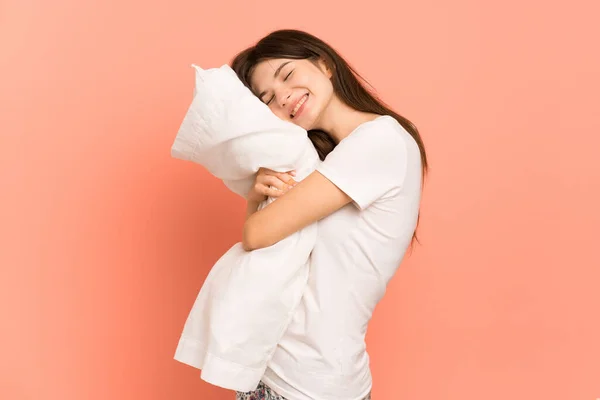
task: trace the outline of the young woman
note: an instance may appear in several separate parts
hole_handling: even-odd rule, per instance
[[[271,33],[235,57],[231,65],[241,80],[278,116],[306,129],[322,161],[315,171],[300,182],[293,181],[293,172],[280,173],[261,168],[248,201],[248,211],[243,234],[243,244],[247,250],[267,247],[308,225],[318,221],[318,239],[311,256],[311,270],[308,285],[301,302],[271,359],[258,389],[253,392],[237,393],[236,399],[303,400],[362,400],[371,398],[372,380],[365,340],[368,323],[412,240],[416,240],[422,184],[427,168],[427,161],[423,143],[417,130],[411,122],[391,110],[362,86],[355,71],[330,45],[310,34],[296,30],[279,30]],[[256,207],[267,196],[278,196],[277,201],[260,211]]]

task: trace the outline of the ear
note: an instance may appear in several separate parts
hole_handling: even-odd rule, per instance
[[[328,64],[324,58],[320,58],[318,62],[320,68],[323,73],[329,78],[333,77],[332,76],[332,70],[328,65]]]

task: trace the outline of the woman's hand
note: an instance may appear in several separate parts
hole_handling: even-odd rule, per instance
[[[265,168],[259,168],[254,184],[248,195],[248,200],[259,203],[263,201],[268,197],[280,197],[298,183],[291,177],[295,176],[295,171],[278,172]]]

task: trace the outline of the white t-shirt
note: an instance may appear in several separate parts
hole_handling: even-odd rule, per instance
[[[352,198],[352,202],[318,222],[318,239],[311,255],[310,277],[307,288],[287,330],[277,347],[262,380],[275,391],[289,400],[361,400],[373,387],[365,338],[367,326],[376,305],[385,293],[387,284],[397,269],[410,243],[416,226],[421,193],[421,160],[418,146],[408,132],[391,116],[384,115],[360,125],[349,135],[343,139],[316,169]]]

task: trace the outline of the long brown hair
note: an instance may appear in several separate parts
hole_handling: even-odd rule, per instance
[[[321,58],[332,71],[332,76],[331,80],[334,92],[345,104],[359,111],[391,116],[397,120],[415,140],[420,150],[422,164],[423,180],[428,170],[427,157],[422,139],[415,125],[407,119],[395,112],[372,92],[365,88],[360,81],[368,82],[357,73],[352,66],[335,51],[333,47],[322,40],[306,32],[290,29],[275,30],[261,39],[254,45],[238,53],[231,62],[231,67],[243,83],[251,89],[250,80],[256,65],[264,60],[281,58],[294,59],[307,59],[315,63]],[[308,136],[314,145],[321,160],[335,148],[336,144],[330,135],[320,130],[309,130]],[[416,229],[412,238],[418,242]],[[420,218],[419,212],[417,226]]]

